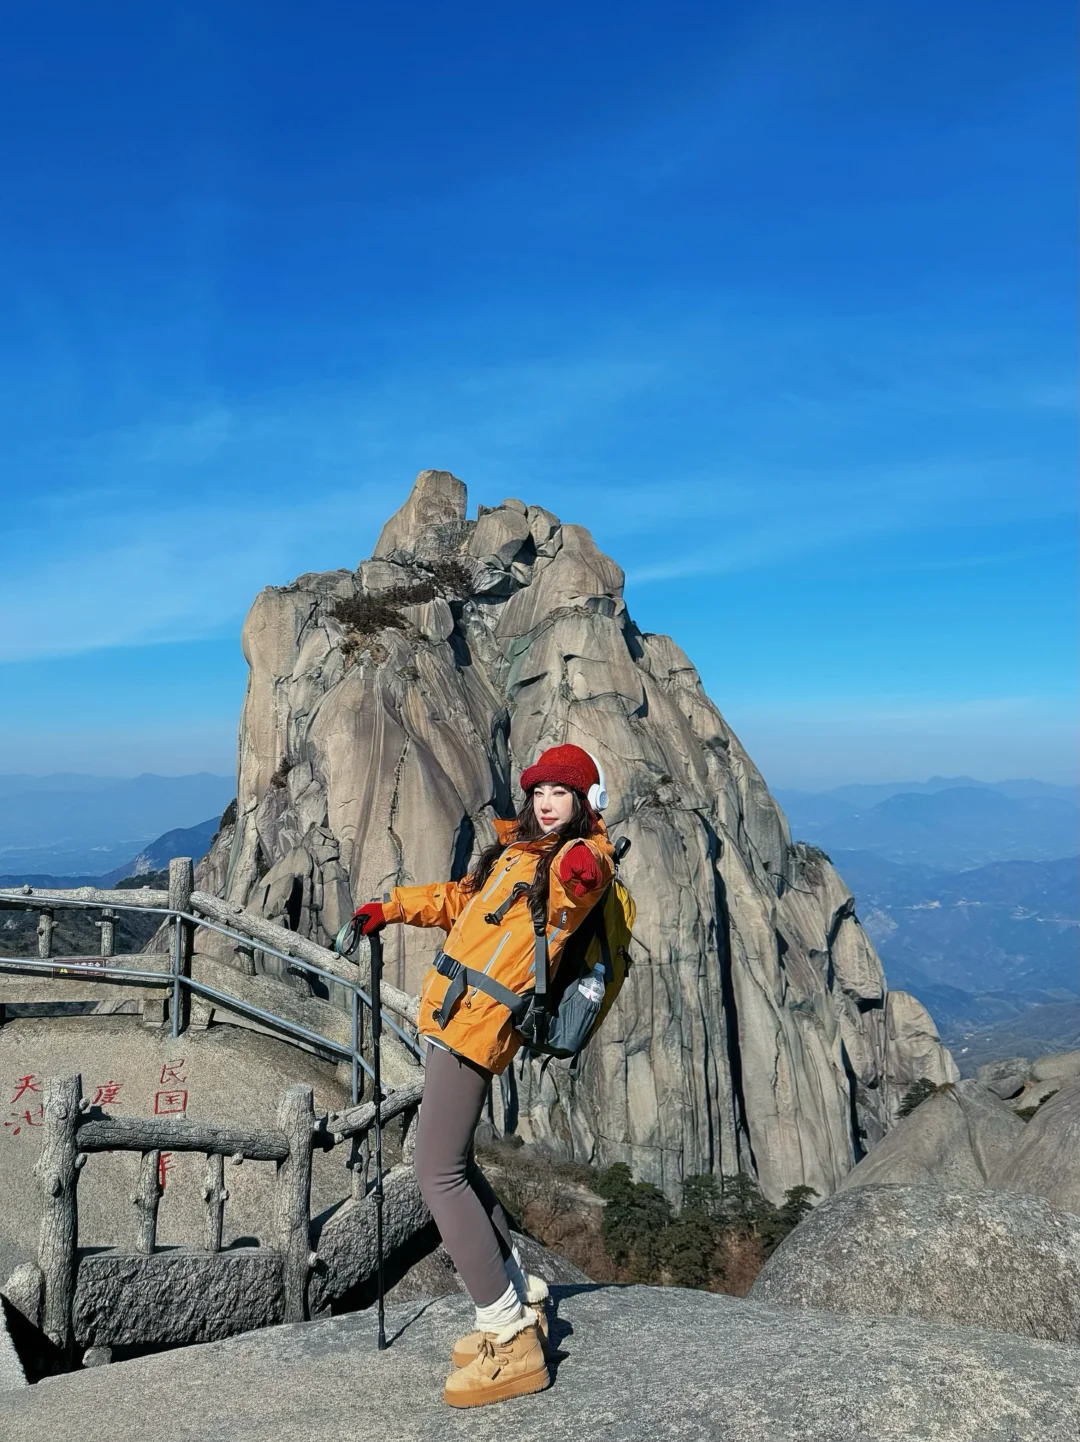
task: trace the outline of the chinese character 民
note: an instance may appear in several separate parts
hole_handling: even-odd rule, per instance
[[[154,1100],[154,1115],[182,1114],[186,1111],[188,1092],[182,1089],[167,1089],[156,1092]]]
[[[11,1100],[12,1105],[18,1102],[26,1093],[36,1093],[40,1092],[40,1086],[35,1084],[35,1078],[34,1074],[29,1074],[18,1079],[15,1093]]]
[[[163,1063],[159,1080],[159,1087],[164,1087],[170,1083],[181,1087],[185,1085],[187,1080],[185,1072],[186,1061],[183,1057]]]
[[[92,1104],[104,1107],[115,1102],[122,1083],[110,1080],[95,1089],[92,1100]]]

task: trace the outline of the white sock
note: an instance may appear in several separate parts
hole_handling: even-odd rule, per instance
[[[522,1258],[517,1246],[513,1245],[511,1255],[504,1259],[504,1266],[507,1274],[521,1302],[525,1304],[528,1300],[528,1282],[522,1266]]]
[[[494,1333],[499,1333],[519,1322],[524,1314],[524,1309],[514,1284],[510,1283],[503,1294],[494,1302],[487,1306],[475,1308],[475,1323],[478,1330]]]

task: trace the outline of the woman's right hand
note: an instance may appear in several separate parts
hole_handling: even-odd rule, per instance
[[[368,937],[384,929],[387,923],[385,917],[383,904],[376,901],[371,901],[355,911],[352,919],[354,923],[358,924],[360,935]]]

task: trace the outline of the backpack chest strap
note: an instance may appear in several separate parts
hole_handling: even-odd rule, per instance
[[[441,1029],[445,1029],[454,1008],[469,987],[483,992],[507,1008],[516,1019],[528,1009],[529,998],[520,996],[487,974],[464,966],[440,950],[433,963],[435,970],[448,979],[449,983],[441,1005],[433,1014]]]

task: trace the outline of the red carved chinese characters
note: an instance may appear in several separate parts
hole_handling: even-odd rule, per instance
[[[154,1115],[183,1115],[186,1111],[188,1096],[185,1058],[177,1058],[165,1062],[162,1066],[159,1079],[159,1088],[154,1097]]]
[[[112,1080],[109,1080],[96,1088],[92,1097],[92,1104],[103,1107],[114,1103],[123,1083]]]
[[[43,1110],[40,1101],[35,1106],[33,1098],[42,1091],[35,1074],[31,1073],[17,1078],[10,1102],[11,1110],[9,1114],[10,1119],[4,1122],[4,1126],[12,1136],[18,1136],[25,1127],[37,1127],[43,1125]],[[20,1109],[17,1104],[24,1099],[28,1101],[30,1105]]]
[[[41,1089],[36,1083],[35,1075],[31,1073],[17,1080],[14,1094],[11,1099],[11,1105],[18,1103],[21,1098],[28,1093],[39,1093]]]
[[[186,1058],[180,1057],[165,1061],[161,1068],[159,1079],[159,1088],[154,1097],[154,1115],[185,1115],[188,1100]],[[174,1165],[172,1154],[162,1153],[159,1160],[159,1184],[164,1192],[166,1184],[166,1174]]]
[[[11,1115],[15,1120],[4,1121],[5,1128],[10,1128],[12,1136],[18,1136],[24,1127],[37,1127],[43,1125],[43,1108],[39,1103],[35,1110],[26,1109],[20,1114],[13,1111]]]
[[[185,1085],[187,1081],[186,1070],[186,1058],[178,1058],[173,1060],[167,1060],[162,1066],[158,1085],[163,1087],[170,1083],[179,1086]]]
[[[154,1115],[183,1115],[186,1111],[188,1092],[183,1089],[159,1090],[155,1095],[154,1102]]]

